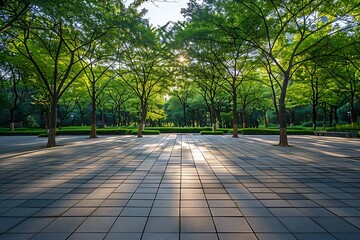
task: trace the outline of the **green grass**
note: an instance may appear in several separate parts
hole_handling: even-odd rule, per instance
[[[150,134],[169,133],[191,133],[212,134],[216,134],[218,133],[213,133],[211,127],[147,127],[143,132],[144,135]],[[16,128],[13,133],[9,128],[0,128],[0,135],[5,135],[9,136],[14,135],[38,135],[47,136],[45,129],[37,128]],[[99,135],[103,134],[114,135],[137,134],[137,129],[134,127],[106,127],[104,128],[97,128],[97,134]],[[57,135],[89,135],[91,130],[91,126],[73,126],[69,127],[62,127],[61,129],[57,129]],[[246,135],[279,135],[279,129],[274,127],[268,128],[261,127],[259,128],[247,128],[245,129],[239,128],[239,133]],[[297,127],[288,127],[287,131],[289,135],[312,135],[314,130],[310,127],[295,126]],[[341,125],[337,127],[325,129],[328,131],[351,131],[360,133],[360,122],[353,125],[349,124]],[[217,131],[224,133],[233,133],[233,128],[218,128]],[[323,129],[319,128],[317,129],[320,131]]]
[[[356,132],[360,131],[360,123],[355,123],[353,124],[347,124],[339,125],[336,127],[329,127],[325,130],[330,131],[345,131],[343,132],[347,131]]]

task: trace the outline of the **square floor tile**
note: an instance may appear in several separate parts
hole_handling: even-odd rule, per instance
[[[247,217],[246,219],[255,233],[287,233],[289,232],[281,223],[277,218],[271,217]]]
[[[246,218],[240,217],[214,217],[214,221],[218,232],[240,232],[245,233],[252,232],[252,231],[249,225],[245,219]]]
[[[144,229],[147,218],[145,217],[118,217],[113,226],[110,230],[110,232],[127,232],[134,233],[138,232],[142,233]]]
[[[147,223],[146,222],[145,232],[159,232],[178,233],[179,231],[179,217],[149,217]]]
[[[88,233],[92,232],[97,233],[108,232],[111,227],[115,221],[117,219],[114,217],[89,217],[82,223],[76,231],[79,232],[84,232]]]
[[[215,232],[215,230],[213,222],[211,217],[181,217],[181,231],[182,233],[191,232]]]
[[[311,233],[324,232],[326,231],[308,217],[280,217],[279,220],[293,233]]]

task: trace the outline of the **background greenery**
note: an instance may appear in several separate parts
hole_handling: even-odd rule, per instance
[[[187,9],[182,10],[185,21],[172,23],[156,28],[145,19],[140,0],[128,5],[122,1],[110,0],[104,1],[84,0],[71,2],[35,0],[31,1],[4,1],[0,8],[0,86],[0,134],[39,134],[49,129],[57,134],[89,134],[92,138],[99,134],[152,134],[178,132],[206,133],[216,130],[234,134],[238,126],[241,134],[279,134],[286,124],[289,134],[310,134],[316,129],[359,131],[360,111],[360,60],[359,27],[360,11],[358,1],[297,0],[293,1],[208,0],[201,2],[190,0]],[[48,146],[55,144],[49,140]]]

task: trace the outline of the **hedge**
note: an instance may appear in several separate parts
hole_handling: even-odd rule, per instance
[[[150,130],[157,130],[161,132],[159,133],[199,133],[202,131],[210,131],[213,129],[210,127],[148,127],[145,129]]]
[[[90,135],[91,130],[89,129],[63,129],[59,130],[56,130],[56,135]],[[130,130],[126,129],[97,129],[96,131],[97,135],[125,135],[130,133]],[[49,135],[46,133],[42,133],[37,136],[41,137],[46,137]]]
[[[239,132],[244,135],[279,135],[279,129],[265,129],[251,128],[248,128],[244,129],[240,129]],[[287,129],[288,136],[289,135],[313,135],[313,131],[312,130],[298,129]]]
[[[142,133],[142,135],[159,135],[160,133],[160,131],[156,130],[143,130]],[[137,130],[133,130],[132,132],[131,130],[131,134],[136,135],[138,134],[138,131]]]
[[[200,134],[203,135],[223,135],[223,131],[201,131]]]

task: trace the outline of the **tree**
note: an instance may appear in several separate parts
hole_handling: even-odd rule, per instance
[[[57,14],[49,15],[37,8],[32,8],[31,13],[33,16],[26,24],[21,35],[14,36],[13,47],[33,66],[33,70],[44,85],[51,99],[50,110],[50,121],[48,142],[47,147],[56,147],[56,131],[57,105],[60,98],[67,90],[70,86],[81,74],[87,66],[81,66],[80,63],[88,53],[86,47],[92,42],[104,35],[105,31],[92,30],[86,29],[86,27],[84,19],[75,15],[70,16],[65,22],[63,17]]]
[[[190,81],[186,79],[182,81],[178,81],[177,86],[172,87],[171,91],[171,95],[173,95],[178,98],[183,110],[183,127],[185,127],[188,125],[187,122],[187,107],[189,104],[188,102],[191,97],[193,96],[192,85]]]
[[[123,82],[130,88],[135,96],[139,99],[141,112],[138,125],[138,137],[142,137],[142,133],[147,115],[148,109],[148,104],[151,97],[166,90],[167,86],[167,80],[171,77],[173,70],[170,66],[169,61],[170,57],[169,52],[165,44],[160,42],[159,36],[156,32],[145,25],[135,33],[133,33],[133,39],[130,41],[122,44],[122,54],[119,58],[119,66],[118,73]]]
[[[279,103],[280,139],[279,146],[288,146],[286,127],[286,108],[285,103],[287,88],[290,80],[299,67],[305,62],[309,60],[305,55],[311,51],[323,49],[333,37],[335,35],[353,28],[359,24],[354,24],[355,20],[359,13],[358,8],[360,4],[356,2],[338,1],[330,2],[326,0],[297,0],[289,2],[287,1],[265,1],[237,0],[239,8],[246,9],[242,12],[247,19],[238,30],[249,43],[258,50],[260,54],[266,57],[270,60],[269,64],[274,64],[281,73],[281,78],[276,79],[281,87]],[[317,36],[316,41],[312,41],[315,34]],[[342,49],[345,46],[337,46]]]
[[[90,138],[97,138],[96,131],[96,123],[97,121],[96,116],[97,104],[99,96],[104,90],[109,83],[116,77],[116,73],[111,70],[113,63],[111,59],[106,58],[103,46],[97,42],[93,42],[90,46],[89,56],[83,61],[81,63],[84,69],[84,74],[85,78],[84,81],[89,95],[91,99],[91,127]],[[104,41],[103,44],[107,44]]]
[[[185,35],[185,43],[187,51],[195,52],[197,55],[197,61],[207,62],[213,65],[224,82],[222,85],[223,89],[231,95],[232,99],[233,125],[233,137],[238,137],[238,109],[237,105],[238,95],[237,97],[239,87],[244,80],[250,74],[253,69],[251,62],[254,56],[251,48],[244,39],[239,37],[236,31],[238,18],[238,13],[234,11],[228,11],[231,7],[228,1],[226,6],[219,1],[204,1],[208,4],[198,4],[197,1],[190,1],[188,9],[182,11],[189,19],[185,31],[181,34]]]
[[[216,131],[217,126],[216,113],[216,105],[217,101],[219,95],[222,90],[222,86],[224,82],[218,73],[217,69],[211,64],[204,62],[200,62],[194,66],[195,70],[195,76],[194,80],[199,88],[199,92],[203,97],[210,112],[210,118],[213,131]],[[218,117],[220,118],[220,113],[218,113]],[[218,103],[222,102],[220,100]]]
[[[111,105],[114,121],[114,122],[117,126],[126,125],[125,123],[127,108],[126,104],[133,96],[130,92],[127,86],[118,82],[114,81],[109,86],[107,89],[107,93],[109,96],[111,100]]]
[[[26,14],[29,10],[31,6],[31,5],[30,1],[22,0],[15,1],[11,0],[1,0],[0,3],[0,34],[4,32],[10,28]]]
[[[238,94],[241,105],[242,124],[242,128],[246,128],[248,127],[247,120],[247,107],[254,103],[259,99],[260,95],[263,90],[264,87],[257,81],[252,81],[248,80],[250,81],[245,81],[241,86],[238,91]]]
[[[5,86],[11,91],[7,95],[7,101],[9,106],[10,120],[10,128],[13,132],[15,128],[15,111],[25,102],[27,97],[31,95],[28,85],[27,81],[25,79],[28,77],[25,72],[21,69],[15,66],[11,62],[7,61],[4,66],[2,70],[3,73],[1,77],[2,81],[6,81],[8,86]]]

